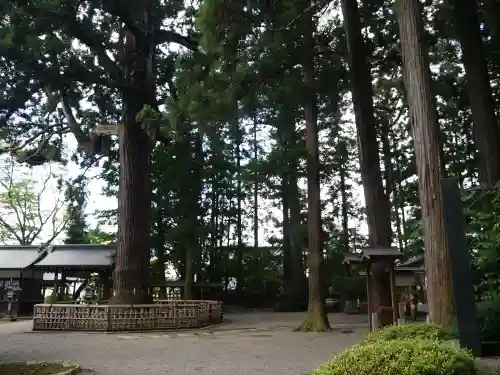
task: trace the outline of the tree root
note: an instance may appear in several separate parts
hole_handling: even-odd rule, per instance
[[[135,304],[150,304],[153,302],[152,297],[147,293],[143,293],[139,292],[139,293],[127,290],[120,290],[113,295],[109,300],[108,304],[113,305],[118,305],[122,304],[126,305]]]
[[[308,311],[304,320],[294,331],[297,332],[327,332],[331,331],[331,330],[326,313],[322,312],[310,312]]]

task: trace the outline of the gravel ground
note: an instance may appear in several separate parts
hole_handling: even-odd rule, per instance
[[[212,375],[296,374],[301,375],[310,374],[312,369],[330,358],[332,353],[340,351],[356,343],[367,330],[366,316],[349,316],[342,314],[334,314],[329,316],[333,332],[320,334],[292,332],[292,328],[299,324],[304,314],[287,313],[254,312],[225,315],[226,322],[218,326],[202,330],[164,333],[131,333],[111,334],[89,333],[31,333],[31,320],[0,325],[0,361],[43,360],[67,360],[76,362],[93,374],[106,375],[129,375],[156,374],[183,375],[189,374]]]

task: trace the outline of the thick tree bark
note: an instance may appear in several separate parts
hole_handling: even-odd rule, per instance
[[[237,222],[236,226],[237,244],[236,256],[237,266],[236,284],[237,290],[241,292],[244,288],[244,268],[243,261],[244,253],[243,234],[242,211],[242,177],[241,173],[242,169],[241,164],[241,150],[243,139],[241,125],[237,119],[235,120],[236,132],[236,138],[235,151],[237,175],[236,188],[237,210]]]
[[[391,228],[389,199],[384,190],[380,165],[379,150],[373,104],[373,91],[370,69],[366,54],[365,45],[361,32],[361,26],[357,0],[342,0],[342,6],[349,58],[350,75],[352,87],[352,94],[358,138],[361,176],[365,198],[370,245],[376,247],[391,247]],[[374,310],[392,305],[390,290],[390,277],[385,268],[374,264],[372,268],[373,280],[372,301]],[[384,309],[380,317],[380,324],[385,325],[392,324],[392,315],[389,311]]]
[[[209,271],[209,280],[213,282],[222,282],[223,274],[221,268],[222,255],[219,247],[220,231],[220,220],[219,199],[220,195],[219,190],[219,183],[217,174],[213,173],[210,183],[211,198],[210,219]],[[219,153],[219,148],[217,140],[217,134],[215,129],[212,129],[209,136],[212,153],[211,160],[212,165],[217,165],[217,160]]]
[[[138,96],[128,97],[124,96],[125,108],[124,124],[120,127],[120,180],[118,214],[118,235],[116,261],[114,280],[114,295],[111,302],[124,303],[135,303],[148,302],[148,286],[150,255],[150,243],[149,239],[151,210],[150,164],[151,144],[149,137],[135,120],[135,116],[143,108],[143,103],[134,106]]]
[[[347,160],[348,156],[345,142],[342,142],[338,147],[343,163],[339,167],[339,174],[340,182],[339,186],[341,199],[342,230],[341,248],[344,253],[349,253],[349,230],[348,226],[349,218],[349,207],[348,202],[346,181],[347,177],[347,170],[344,164]]]
[[[191,240],[187,241],[184,247],[185,255],[185,266],[184,285],[182,299],[185,300],[193,300],[194,296],[194,269],[195,271],[194,262],[194,258],[193,254],[194,250]]]
[[[166,260],[165,246],[166,238],[166,230],[165,225],[163,220],[164,216],[163,208],[162,210],[159,206],[157,209],[156,222],[157,231],[156,235],[155,244],[155,251],[157,259],[155,270],[156,276],[156,282],[162,285],[165,281],[165,274],[166,270],[165,266]]]
[[[253,191],[253,224],[254,250],[256,254],[259,246],[259,220],[258,216],[259,212],[259,186],[257,172],[254,176]],[[257,130],[258,132],[257,123],[257,117],[255,113],[253,115],[253,158],[256,163],[258,159],[258,149]]]
[[[285,293],[287,293],[291,286],[290,281],[292,280],[291,267],[291,258],[290,253],[291,249],[290,238],[290,228],[288,192],[289,186],[288,177],[285,172],[281,179],[282,211],[283,245],[282,243],[283,255],[283,288]]]
[[[182,238],[185,254],[185,267],[184,290],[183,299],[190,300],[195,297],[194,290],[194,278],[196,270],[196,266],[200,259],[199,226],[198,218],[200,214],[201,207],[199,202],[202,188],[202,177],[201,173],[203,166],[203,154],[201,138],[198,135],[192,136],[187,130],[183,137],[183,148],[188,155],[185,160],[186,164],[187,178],[182,179],[180,194],[183,212],[182,229]]]
[[[396,216],[399,220],[400,224],[400,229],[398,229],[398,236],[401,240],[400,249],[403,251],[407,249],[406,230],[406,219],[404,211],[405,207],[405,203],[402,191],[402,187],[401,184],[402,180],[401,176],[400,159],[402,158],[397,158],[395,165],[395,172],[398,177],[398,183],[396,183],[396,179],[393,179],[394,186],[394,190],[397,194],[396,207],[395,205]]]
[[[283,291],[280,295],[276,308],[277,311],[304,311],[307,307],[307,286],[304,272],[302,266],[302,256],[303,238],[300,228],[300,206],[297,183],[297,156],[294,151],[296,148],[296,143],[295,120],[294,111],[282,105],[278,130],[278,135],[280,146],[286,153],[286,160],[281,178],[282,184],[283,216],[283,269],[284,273],[283,284]]]
[[[419,192],[422,209],[422,222],[425,250],[425,260],[430,322],[447,327],[452,326],[452,306],[451,273],[449,259],[446,247],[446,237],[443,221],[443,209],[441,191],[441,170],[439,140],[435,99],[432,93],[432,85],[427,48],[424,43],[425,38],[423,30],[422,10],[418,0],[398,0],[395,7],[398,21],[403,61],[403,68],[409,108],[413,126],[413,133],[419,183]]]
[[[301,331],[312,331],[317,332],[326,331],[330,329],[325,307],[322,279],[323,252],[322,245],[320,184],[319,169],[318,140],[316,102],[313,97],[311,103],[305,105],[306,135],[307,161],[308,212],[308,240],[309,296],[307,315],[303,323],[297,329]]]
[[[338,146],[338,152],[341,158],[338,172],[339,174],[339,186],[341,202],[341,224],[342,230],[341,234],[340,247],[342,253],[346,254],[350,252],[349,245],[349,206],[346,181],[348,176],[347,165],[348,156],[346,144],[343,140]],[[350,265],[346,263],[345,266],[345,276],[344,287],[341,291],[341,309],[344,310],[347,297],[346,293],[347,289],[348,278],[350,277],[351,273]]]
[[[152,140],[143,125],[137,121],[137,116],[146,105],[156,107],[154,62],[155,46],[153,38],[142,35],[138,36],[128,31],[125,48],[128,63],[126,75],[129,81],[130,87],[123,92],[123,122],[119,129],[119,154],[120,166],[118,210],[118,235],[116,261],[114,276],[114,294],[110,303],[144,303],[150,300],[149,289],[151,206],[151,160]],[[148,1],[144,5],[143,11],[138,12],[138,19],[144,22],[144,30],[155,29],[151,6],[153,2]]]
[[[307,175],[308,219],[308,254],[309,282],[309,297],[307,314],[303,322],[296,330],[309,331],[322,332],[330,329],[325,307],[322,279],[323,257],[321,213],[320,181],[319,166],[318,136],[317,119],[317,95],[314,74],[314,42],[313,38],[314,24],[312,17],[307,17],[306,24],[304,50],[304,60],[303,64],[305,80],[305,92],[304,115],[306,127]]]
[[[459,36],[462,52],[462,58],[465,70],[469,97],[474,125],[474,134],[475,142],[479,151],[480,168],[482,172],[480,179],[483,185],[490,187],[500,180],[500,134],[495,113],[495,105],[492,93],[486,58],[481,35],[476,0],[453,0],[456,20],[456,28]]]
[[[290,162],[290,170],[289,187],[288,191],[289,195],[290,219],[290,255],[291,271],[293,283],[293,287],[298,301],[302,301],[307,293],[307,282],[305,276],[305,271],[303,265],[303,251],[304,245],[301,227],[302,227],[300,200],[300,195],[298,185],[298,161],[296,155]],[[293,137],[296,137],[295,127],[293,127]],[[302,310],[306,307],[298,306]],[[295,145],[295,142],[291,144]]]

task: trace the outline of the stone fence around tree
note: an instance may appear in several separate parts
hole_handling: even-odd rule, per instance
[[[112,331],[142,331],[165,330],[197,328],[222,322],[223,318],[222,307],[222,302],[201,300],[186,301],[182,300],[161,300],[154,304],[126,305],[91,305],[69,304],[38,304],[34,306],[33,331]]]

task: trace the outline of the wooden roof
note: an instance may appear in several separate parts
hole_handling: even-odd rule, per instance
[[[425,258],[423,253],[421,254],[420,254],[410,258],[406,261],[401,263],[400,267],[407,266],[420,266],[424,264],[424,262]]]
[[[380,247],[375,247],[371,248],[362,248],[362,259],[370,259],[374,260],[381,259],[396,259],[402,256],[401,251],[396,247],[388,247],[384,248]]]
[[[32,245],[14,245],[12,246],[0,246],[0,269],[21,270],[31,266],[38,260],[42,258],[46,254],[46,250],[42,246]]]
[[[360,255],[352,253],[344,253],[343,256],[344,256],[344,260],[343,262],[348,264],[355,263],[361,263],[362,261],[362,259]]]
[[[35,267],[50,269],[88,269],[111,268],[114,262],[114,258],[116,251],[116,245],[79,244],[67,244],[63,245],[56,245],[50,246],[45,257],[35,264]]]

